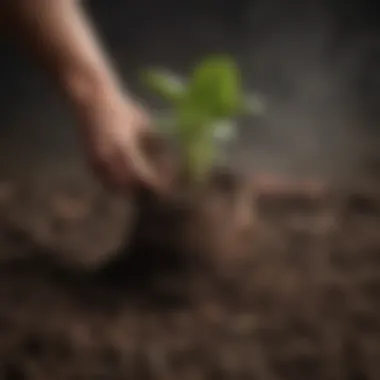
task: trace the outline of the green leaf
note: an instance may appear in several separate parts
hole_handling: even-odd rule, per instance
[[[212,117],[227,117],[232,116],[237,112],[239,103],[242,97],[241,81],[239,71],[237,66],[231,58],[223,56],[217,56],[206,59],[197,66],[194,71],[190,81],[187,97],[187,101],[191,102],[195,108],[201,109]]]
[[[183,98],[186,90],[186,85],[184,81],[178,76],[165,70],[148,70],[142,73],[142,80],[151,90],[155,92],[161,96],[166,100],[172,102],[176,102]]]
[[[162,132],[174,134],[178,141],[182,154],[182,161],[191,178],[196,181],[205,179],[215,161],[222,157],[219,143],[227,142],[234,138],[237,129],[233,119],[236,115],[248,113],[255,114],[263,112],[264,105],[261,99],[256,95],[245,96],[242,88],[240,72],[234,60],[227,56],[214,56],[204,60],[195,68],[187,84],[177,76],[167,71],[159,70],[146,71],[143,80],[150,88],[172,104],[172,112],[168,115],[160,115],[156,121]]]

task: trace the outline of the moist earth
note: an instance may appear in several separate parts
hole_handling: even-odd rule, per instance
[[[252,195],[245,204],[251,218],[249,251],[232,259],[229,254],[219,259],[216,273],[211,267],[191,265],[192,259],[167,260],[164,252],[154,252],[154,247],[132,248],[130,236],[136,213],[134,202],[118,198],[94,187],[80,188],[73,183],[47,187],[29,183],[2,181],[0,189],[0,378],[5,380],[42,379],[173,379],[352,380],[380,380],[380,180],[373,176],[339,188],[332,183],[304,182],[269,178],[253,181]],[[207,236],[211,231],[204,225],[202,232]]]

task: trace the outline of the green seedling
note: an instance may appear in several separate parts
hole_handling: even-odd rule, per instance
[[[176,75],[164,70],[148,70],[143,73],[143,80],[146,85],[170,104],[170,112],[157,117],[157,123],[165,132],[175,136],[179,144],[183,168],[192,181],[201,181],[206,179],[216,159],[220,158],[220,141],[230,141],[236,134],[235,118],[240,115],[250,113],[257,113],[261,111],[261,104],[257,97],[246,95],[243,90],[241,80],[241,73],[233,59],[225,56],[208,57],[197,65],[188,79],[184,80]]]

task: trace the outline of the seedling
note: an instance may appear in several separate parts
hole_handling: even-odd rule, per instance
[[[157,118],[157,123],[164,131],[175,137],[179,145],[182,168],[192,181],[196,182],[205,180],[216,160],[221,157],[220,141],[230,141],[236,135],[235,118],[240,115],[250,113],[256,113],[261,111],[261,105],[257,98],[245,95],[242,87],[240,71],[233,59],[225,56],[208,57],[197,65],[187,81],[165,70],[149,70],[144,72],[143,80],[148,87],[168,102],[171,108],[169,113]]]

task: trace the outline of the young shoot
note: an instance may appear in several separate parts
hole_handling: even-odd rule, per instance
[[[167,132],[175,137],[179,145],[183,168],[191,181],[202,181],[206,179],[215,161],[221,154],[218,142],[231,140],[236,135],[236,130],[234,120],[237,116],[248,113],[257,113],[261,111],[261,105],[257,97],[247,96],[243,91],[240,71],[234,60],[226,56],[216,56],[204,59],[194,69],[189,78],[185,80],[165,70],[147,70],[143,76],[144,83],[152,90],[169,103],[170,111],[161,118],[157,118],[157,124]]]

